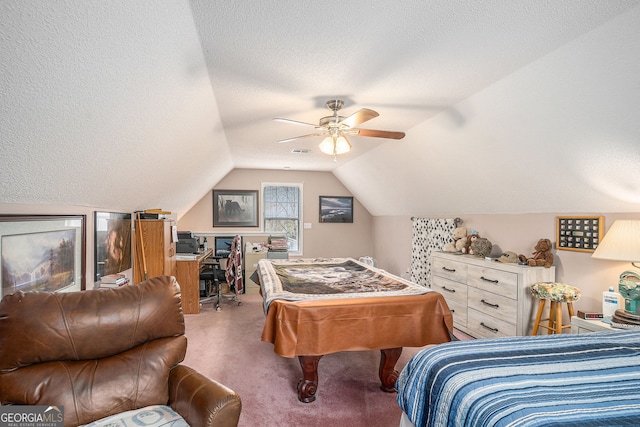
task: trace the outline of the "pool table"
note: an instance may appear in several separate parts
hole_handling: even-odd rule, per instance
[[[417,347],[451,341],[453,328],[451,312],[441,294],[350,258],[260,260],[254,277],[263,297],[266,318],[261,340],[274,344],[274,352],[283,357],[292,358],[297,357],[302,369],[302,376],[297,385],[298,399],[306,403],[315,401],[318,384],[317,368],[322,355],[343,351],[380,350],[379,374],[382,391],[393,392],[399,373],[394,369],[404,347]],[[296,278],[286,277],[293,272],[294,276],[302,271]]]

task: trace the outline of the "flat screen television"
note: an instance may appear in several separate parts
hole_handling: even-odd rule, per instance
[[[222,257],[225,258],[229,256],[231,248],[232,243],[235,236],[214,236],[214,256]],[[240,241],[240,247],[242,247],[242,241]]]

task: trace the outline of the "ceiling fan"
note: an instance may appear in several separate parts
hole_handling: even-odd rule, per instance
[[[359,110],[347,117],[339,116],[338,111],[343,107],[344,103],[342,100],[331,100],[326,102],[326,107],[334,113],[330,116],[327,116],[320,119],[318,125],[282,118],[276,118],[273,120],[282,122],[314,127],[317,132],[276,141],[279,143],[284,143],[300,138],[322,136],[327,135],[320,145],[320,150],[327,154],[335,156],[350,151],[351,144],[346,136],[356,135],[361,136],[395,139],[402,139],[406,134],[403,132],[363,129],[356,127],[380,115],[376,111],[365,108]]]

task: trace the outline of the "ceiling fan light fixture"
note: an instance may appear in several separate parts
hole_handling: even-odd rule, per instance
[[[334,155],[343,154],[349,152],[351,148],[351,145],[345,136],[341,135],[336,137],[334,136],[328,136],[320,143],[319,147],[322,152],[329,155]]]
[[[320,118],[318,125],[299,121],[279,118],[273,120],[289,123],[307,126],[315,128],[316,132],[290,138],[278,140],[278,143],[289,142],[296,139],[302,138],[322,136],[328,135],[321,143],[319,147],[323,153],[334,156],[334,162],[337,155],[349,152],[351,148],[351,144],[345,135],[355,135],[367,137],[385,138],[392,139],[401,139],[405,137],[405,132],[388,131],[382,130],[364,129],[357,127],[380,115],[376,111],[366,108],[362,108],[354,113],[346,117],[338,115],[338,111],[342,108],[344,104],[342,100],[331,100],[326,103],[327,108],[334,113],[330,116]]]

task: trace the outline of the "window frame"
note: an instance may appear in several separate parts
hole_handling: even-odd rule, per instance
[[[303,256],[303,251],[304,217],[303,201],[304,199],[303,186],[303,182],[261,182],[261,195],[262,203],[260,215],[261,227],[264,233],[269,233],[266,229],[265,219],[266,209],[265,205],[267,201],[265,195],[265,187],[297,187],[299,192],[298,211],[298,251],[291,251],[287,254],[291,256]]]

